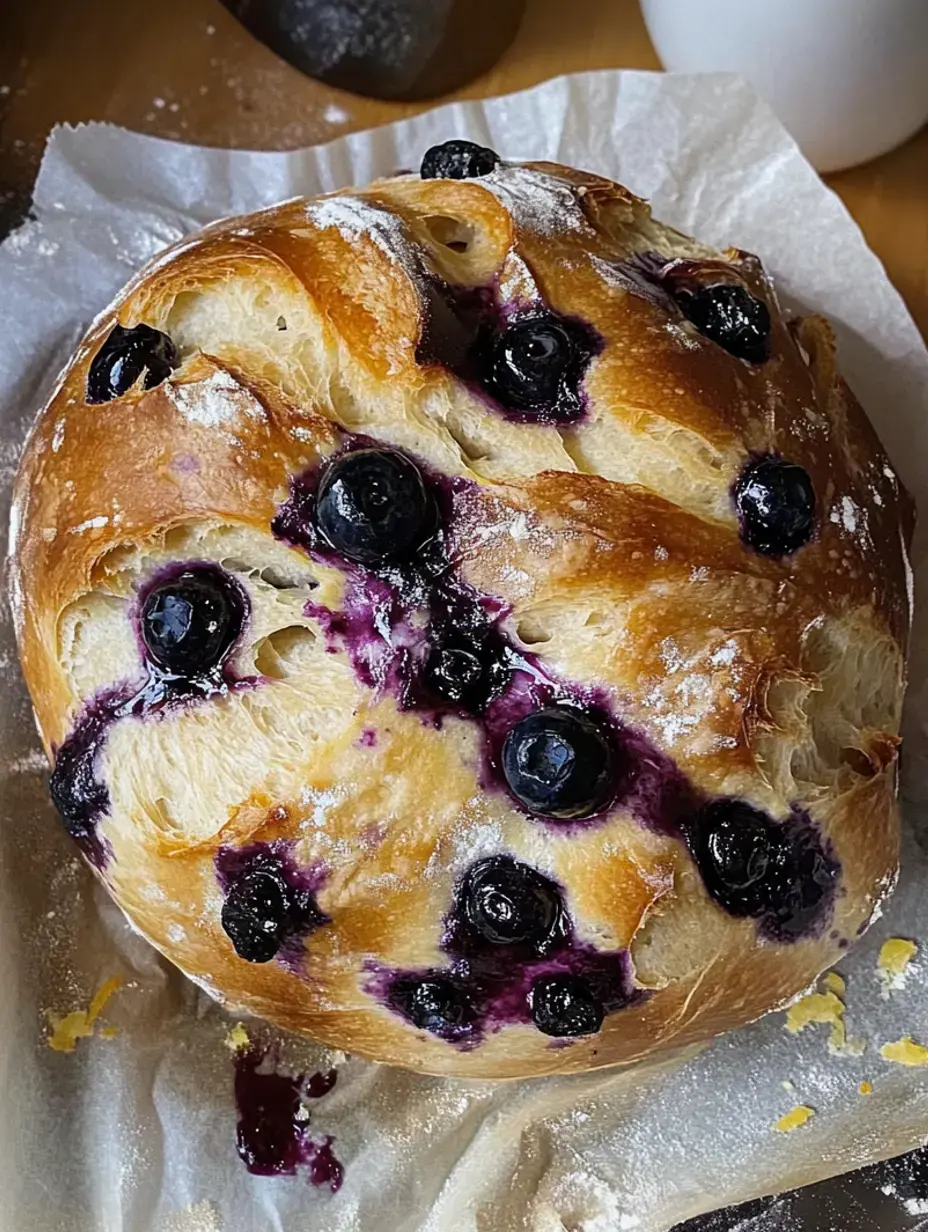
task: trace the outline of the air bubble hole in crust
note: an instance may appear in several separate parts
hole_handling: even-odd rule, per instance
[[[528,615],[522,618],[517,624],[516,629],[517,636],[523,645],[530,646],[544,643],[550,641],[552,635],[539,618]]]
[[[473,243],[476,234],[475,229],[471,224],[459,219],[445,215],[429,215],[422,220],[424,226],[432,238],[441,245],[458,253],[466,253]]]
[[[287,626],[266,636],[255,647],[254,661],[257,672],[262,676],[272,679],[285,679],[306,670],[309,657],[313,654],[316,637],[310,629],[302,626]]]

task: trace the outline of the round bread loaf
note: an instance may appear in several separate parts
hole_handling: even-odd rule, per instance
[[[32,432],[16,483],[11,580],[23,669],[52,766],[51,793],[65,824],[133,926],[219,1001],[362,1056],[431,1073],[508,1078],[626,1063],[742,1025],[798,995],[864,931],[897,876],[896,763],[910,605],[910,502],[836,365],[833,335],[824,319],[786,320],[758,258],[734,249],[720,254],[653,220],[646,204],[612,181],[551,164],[504,164],[493,152],[458,141],[429,151],[418,174],[217,223],[151,262],[91,327]]]

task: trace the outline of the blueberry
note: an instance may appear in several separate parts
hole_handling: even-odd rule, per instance
[[[550,316],[534,315],[514,320],[491,341],[486,383],[492,396],[507,408],[530,412],[555,412],[562,418],[575,418],[582,409],[579,394],[579,385],[589,354],[589,347],[584,345],[577,331]]]
[[[222,662],[241,630],[244,617],[244,608],[240,591],[230,577],[217,567],[200,565],[188,568],[172,578],[154,586],[146,595],[142,605],[140,623],[142,639],[151,660],[164,671],[177,676],[206,675]]]
[[[505,946],[529,943],[536,951],[541,951],[552,937],[561,919],[561,901],[557,886],[530,866],[507,856],[486,858],[472,866],[465,876],[459,893],[464,915],[471,927],[484,939],[494,945]]]
[[[465,140],[452,140],[429,148],[421,161],[421,179],[462,179],[482,177],[491,173],[499,163],[499,157],[493,150]]]
[[[728,914],[761,920],[769,934],[780,941],[796,938],[813,923],[825,901],[833,893],[838,867],[826,854],[811,820],[793,816],[787,822],[778,822],[744,802],[736,800],[717,800],[702,808],[691,830],[691,845],[708,893]]]
[[[431,501],[418,468],[401,453],[390,449],[363,449],[342,454],[328,465],[320,482],[317,494],[316,518],[319,529],[330,546],[347,558],[366,564],[400,558],[421,544],[433,525],[434,514]]]
[[[145,371],[144,387],[149,390],[164,381],[179,364],[180,360],[176,346],[168,335],[145,324],[140,324],[130,328],[116,324],[94,357],[88,372],[86,402],[94,404],[104,403],[119,397],[133,387],[141,374]]]
[[[764,555],[784,556],[794,552],[809,542],[814,529],[815,495],[810,476],[801,466],[774,457],[765,457],[750,463],[738,478],[733,491],[738,512],[743,542]]]
[[[510,675],[502,647],[489,637],[469,637],[452,631],[439,633],[430,647],[423,669],[423,681],[428,691],[442,702],[448,703],[472,715],[482,714],[491,700],[502,692]]]
[[[770,908],[770,874],[781,858],[782,835],[779,829],[766,815],[744,803],[736,801],[715,801],[702,810],[696,828],[697,841],[696,856],[708,891],[716,901],[732,914],[738,916],[760,916]]]
[[[266,871],[253,871],[240,877],[229,890],[221,911],[221,924],[240,957],[252,963],[267,963],[276,955],[289,929],[291,905],[285,886],[277,877]]]
[[[391,987],[390,1001],[397,1010],[417,1027],[438,1035],[458,1035],[464,1032],[475,1017],[473,1009],[463,989],[451,980],[442,976],[433,976],[419,979],[414,977],[397,979]]]
[[[721,283],[719,284],[677,291],[677,300],[683,313],[701,333],[736,357],[758,365],[765,362],[769,356],[770,313],[765,303],[737,284]]]
[[[569,1037],[593,1034],[600,1029],[604,1015],[603,1006],[582,977],[567,975],[536,978],[531,993],[531,1010],[533,1022],[539,1030],[548,1035],[558,1037]]]
[[[505,778],[511,792],[531,813],[562,820],[588,817],[602,810],[615,795],[613,749],[604,728],[587,715],[571,709],[553,707],[535,712],[518,721],[507,734],[502,748],[502,765]]]

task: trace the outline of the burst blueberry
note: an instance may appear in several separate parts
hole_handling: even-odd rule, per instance
[[[140,616],[141,636],[150,659],[162,671],[178,676],[201,676],[210,673],[223,661],[241,630],[244,612],[244,602],[239,588],[232,578],[217,566],[195,565],[156,585],[144,596]]]
[[[287,889],[282,881],[268,871],[252,871],[241,876],[230,888],[221,911],[221,924],[239,956],[252,963],[266,963],[275,957],[290,928],[291,922],[291,905]]]
[[[487,363],[486,384],[491,395],[506,408],[565,421],[577,418],[582,411],[579,387],[590,353],[586,339],[568,323],[548,315],[537,314],[514,320],[491,340]]]
[[[455,1038],[465,1033],[476,1016],[464,989],[447,977],[437,975],[420,979],[412,977],[396,979],[391,987],[389,999],[394,1008],[415,1026],[431,1033],[448,1038]]]
[[[562,916],[561,899],[556,884],[530,866],[506,855],[481,860],[470,868],[464,878],[459,891],[459,897],[464,917],[471,930],[493,946],[530,945],[535,952],[542,953],[557,933]]]
[[[451,140],[427,149],[421,164],[421,178],[426,179],[444,178],[457,180],[482,177],[494,171],[499,162],[499,157],[493,150],[465,140]]]
[[[724,799],[705,805],[689,828],[691,846],[708,893],[728,914],[760,920],[769,936],[782,941],[791,940],[813,925],[835,888],[838,867],[825,850],[813,822],[802,814],[779,823],[743,801]]]
[[[604,1011],[602,1004],[582,976],[558,975],[537,978],[531,990],[531,1011],[534,1024],[541,1032],[554,1037],[574,1037],[593,1034],[599,1031],[603,1021]]]
[[[584,713],[567,707],[551,707],[533,713],[518,721],[507,734],[502,748],[502,768],[508,787],[518,801],[534,814],[555,819],[578,819],[592,816],[606,807],[615,796],[616,758],[609,735],[603,725]]]
[[[438,700],[471,715],[481,715],[493,699],[503,691],[511,673],[502,640],[488,632],[470,637],[464,630],[443,629],[433,634],[422,672],[422,679],[427,692]]]
[[[83,844],[93,841],[97,822],[108,812],[110,803],[108,787],[97,772],[97,763],[105,736],[105,730],[108,716],[105,710],[85,715],[57,751],[49,785],[52,800],[72,838]]]
[[[815,494],[810,477],[802,467],[780,458],[769,456],[752,461],[743,471],[734,487],[734,497],[739,516],[741,537],[746,544],[762,554],[777,557],[791,554],[809,542],[813,534],[815,515]]]
[[[421,474],[412,461],[394,449],[362,449],[341,454],[327,466],[319,485],[316,504],[316,521],[324,539],[339,554],[355,561],[369,565],[400,559],[420,545],[434,525],[434,511]]]
[[[765,362],[769,355],[769,340],[771,321],[769,310],[764,301],[754,296],[743,286],[731,282],[677,291],[677,300],[681,310],[700,332],[735,357],[757,364]]]
[[[168,335],[143,323],[130,328],[116,324],[94,357],[88,372],[86,398],[87,403],[100,404],[116,399],[133,387],[144,371],[144,389],[151,389],[164,381],[179,364],[180,360],[176,346]]]

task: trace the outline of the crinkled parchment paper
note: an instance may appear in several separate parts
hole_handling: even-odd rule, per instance
[[[928,1044],[928,881],[920,832],[926,800],[924,635],[918,620],[905,753],[907,851],[904,875],[886,917],[845,962],[848,1031],[869,1041],[859,1058],[829,1055],[823,1026],[790,1036],[781,1013],[728,1037],[674,1067],[497,1085],[436,1080],[391,1070],[288,1039],[281,1063],[340,1072],[335,1090],[313,1104],[313,1132],[333,1136],[346,1181],[336,1196],[312,1187],[307,1178],[252,1178],[236,1156],[232,1056],[223,1041],[233,1022],[134,936],[80,864],[47,802],[44,770],[5,615],[0,860],[0,1224],[17,1232],[266,1232],[412,1231],[655,1232],[700,1211],[813,1180],[907,1149],[928,1134],[928,1072],[883,1061],[878,1046],[906,1034]],[[920,497],[928,480],[928,355],[898,295],[837,198],[825,188],[765,106],[737,79],[605,73],[561,79],[509,98],[460,104],[316,149],[277,155],[195,149],[102,126],[58,130],[51,139],[36,190],[35,219],[10,236],[0,251],[0,406],[4,481],[10,480],[27,425],[85,326],[143,261],[190,229],[225,215],[415,167],[427,145],[454,136],[471,137],[514,159],[552,158],[612,176],[653,201],[658,216],[717,245],[733,244],[760,253],[788,301],[828,312],[839,330],[842,364],[908,486]],[[94,991],[111,975],[125,980],[100,1016],[112,1035],[81,1039],[72,1054],[47,1048],[48,1014],[87,1008]],[[905,988],[883,1000],[874,970],[879,943],[892,934],[922,942]],[[773,1133],[772,1124],[800,1102],[815,1109],[812,1120],[790,1134]]]

